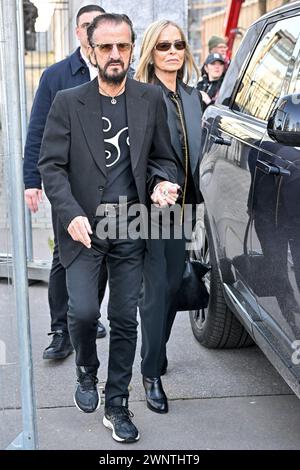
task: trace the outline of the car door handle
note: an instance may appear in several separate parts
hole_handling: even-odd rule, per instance
[[[225,138],[212,135],[213,136],[211,136],[214,142],[215,143],[220,145],[231,146],[231,140]]]
[[[285,176],[290,176],[290,171],[283,168],[279,166],[269,164],[269,163],[259,160],[257,160],[256,165],[256,167],[266,174],[271,174]]]

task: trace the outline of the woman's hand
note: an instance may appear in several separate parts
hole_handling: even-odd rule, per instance
[[[174,205],[178,199],[180,186],[178,184],[172,183],[168,181],[163,181],[156,185],[152,194],[151,199],[157,207],[166,207],[169,205]]]

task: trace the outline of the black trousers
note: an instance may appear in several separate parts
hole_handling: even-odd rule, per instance
[[[119,239],[100,240],[96,235],[92,235],[92,249],[84,248],[79,255],[66,270],[67,284],[69,299],[68,323],[70,336],[76,355],[76,366],[83,366],[89,370],[96,370],[99,366],[96,348],[96,342],[97,320],[99,316],[99,305],[98,288],[99,276],[103,267],[102,260],[106,257],[110,292],[108,306],[108,316],[110,327],[110,336],[108,370],[107,380],[105,390],[105,399],[106,403],[117,397],[129,397],[128,388],[132,374],[132,367],[135,355],[137,335],[137,305],[141,284],[145,244],[143,240]]]
[[[52,263],[49,280],[48,293],[48,298],[50,310],[51,322],[51,331],[62,330],[66,332],[68,331],[67,323],[68,301],[68,293],[66,283],[66,271],[60,262],[58,249],[57,236],[57,219],[56,215],[52,210],[52,221],[54,236],[54,247]],[[99,298],[99,306],[104,298],[107,281],[107,271],[105,261],[104,261],[99,280],[98,292]]]
[[[162,367],[166,358],[166,344],[170,336],[176,314],[176,310],[173,306],[177,292],[182,280],[185,262],[185,239],[182,235],[182,239],[156,240],[148,240],[144,264],[142,297],[140,301],[139,306],[141,320],[142,340],[141,355],[142,359],[141,368],[142,375],[150,377],[156,377],[160,376]]]

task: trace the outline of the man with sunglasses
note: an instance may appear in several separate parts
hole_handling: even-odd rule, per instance
[[[45,124],[52,101],[59,90],[74,87],[87,82],[98,74],[88,60],[88,52],[87,27],[94,18],[106,11],[98,5],[89,4],[79,9],[76,18],[76,35],[80,44],[76,51],[65,59],[49,67],[42,75],[33,103],[24,152],[24,164],[23,169],[25,189],[25,201],[29,209],[34,213],[38,211],[42,196],[41,177],[38,168],[39,153]],[[52,210],[52,220],[55,244],[49,282],[48,294],[51,320],[51,331],[49,335],[53,336],[51,343],[43,352],[43,359],[62,360],[74,351],[69,338],[67,323],[68,298],[65,269],[60,262],[56,228],[56,215]],[[101,304],[105,292],[107,276],[104,270],[99,283],[99,299]],[[97,338],[102,338],[106,336],[105,326],[98,320]]]
[[[90,83],[57,94],[49,114],[44,135],[39,166],[43,179],[46,193],[59,217],[58,232],[62,263],[65,267],[69,297],[69,331],[76,354],[77,385],[74,398],[76,406],[82,411],[89,413],[95,411],[100,403],[97,387],[97,372],[99,365],[96,348],[96,321],[99,309],[97,286],[104,255],[108,265],[110,295],[108,306],[108,316],[110,323],[110,341],[107,379],[105,389],[105,409],[103,424],[112,431],[112,437],[119,442],[133,442],[139,440],[139,432],[131,420],[132,414],[128,407],[129,387],[136,347],[137,331],[137,304],[140,292],[145,244],[145,239],[129,236],[131,218],[126,216],[127,212],[137,201],[141,211],[152,191],[153,202],[163,207],[176,201],[178,187],[175,183],[177,172],[166,121],[166,112],[161,90],[128,78],[127,73],[131,62],[135,36],[131,22],[126,15],[104,14],[94,19],[87,31],[89,43],[89,57],[98,72],[98,77]],[[104,236],[99,234],[98,227],[104,222],[118,225],[125,212],[126,234]]]

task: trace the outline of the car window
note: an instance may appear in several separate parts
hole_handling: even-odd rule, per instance
[[[243,70],[244,66],[248,61],[249,57],[255,46],[261,33],[264,23],[265,22],[258,22],[251,26],[247,32],[236,54],[233,58],[229,68],[226,73],[216,102],[221,104],[225,106],[229,105],[231,101],[231,97],[234,96],[234,89],[236,86],[238,78]]]
[[[297,56],[295,61],[295,65],[292,78],[290,85],[289,91],[288,92],[289,94],[298,93],[300,92],[300,45],[298,40],[297,49]]]
[[[275,24],[268,25],[266,30],[250,61],[240,85],[233,105],[233,109],[265,121],[267,120],[277,100],[281,94],[289,65],[300,32],[299,23],[299,17],[292,17],[287,19],[279,21]]]

